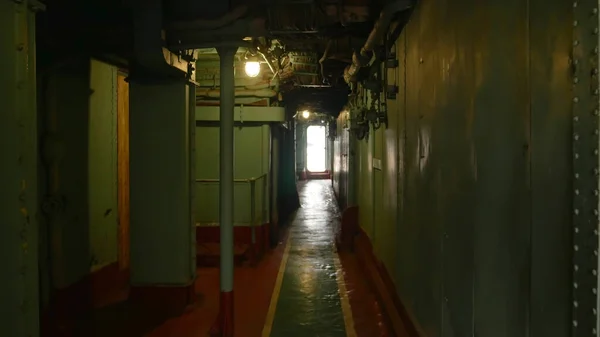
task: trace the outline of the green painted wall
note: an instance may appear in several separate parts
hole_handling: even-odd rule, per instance
[[[278,191],[279,185],[277,177],[279,177],[280,167],[280,158],[279,153],[281,146],[281,141],[277,135],[277,128],[275,127],[270,128],[271,152],[271,177],[270,181],[272,185],[271,191],[270,202],[271,210],[269,219],[270,223],[271,233],[276,233],[276,226],[279,222],[279,211],[277,207],[278,203],[277,202],[279,195]],[[279,240],[278,236],[270,235],[270,241],[272,248],[278,244]]]
[[[374,143],[374,138],[371,136],[366,139],[357,143],[358,170],[356,186],[357,185],[358,196],[357,200],[359,207],[359,223],[374,244],[376,230],[374,220],[374,205],[373,201],[374,193],[373,155]]]
[[[297,176],[299,177],[301,173],[306,169],[307,144],[306,131],[308,124],[296,121],[295,134],[296,172]]]
[[[39,209],[38,176],[37,172],[38,156],[36,99],[35,14],[29,1],[0,3],[0,49],[2,56],[0,72],[0,153],[2,160],[0,167],[0,264],[2,268],[0,280],[0,335],[15,337],[39,337],[39,308],[40,300],[38,296],[39,284],[38,265]]]
[[[135,286],[179,286],[191,284],[196,276],[196,236],[192,213],[193,188],[191,181],[194,175],[192,171],[194,165],[192,135],[195,125],[194,121],[195,105],[193,101],[194,93],[186,82],[166,82],[160,83],[145,83],[135,82],[130,84],[130,212],[131,217],[130,232],[130,283]]]
[[[268,124],[260,126],[248,126],[236,127],[234,131],[234,139],[235,143],[234,154],[235,167],[234,174],[234,179],[246,179],[258,177],[269,172],[269,152],[270,132]],[[219,179],[219,128],[215,126],[198,126],[196,130],[196,151],[197,155],[196,168],[196,179]],[[219,187],[218,182],[196,182],[196,223],[203,225],[213,225],[218,224],[218,206]],[[236,182],[234,188],[234,198],[235,208],[234,221],[235,225],[249,225],[251,221],[251,209],[250,198],[251,188],[249,183],[241,182]],[[255,182],[255,207],[257,224],[268,222],[268,175]],[[261,214],[264,208],[266,215]]]
[[[92,60],[90,79],[92,93],[90,97],[89,112],[89,151],[88,155],[89,207],[90,246],[93,268],[98,268],[117,261],[118,240],[117,155],[117,69],[113,66],[98,61]]]
[[[61,68],[55,69],[44,77],[45,95],[42,108],[45,119],[42,142],[44,150],[44,170],[48,177],[46,191],[59,205],[55,212],[47,214],[49,244],[51,252],[48,257],[52,272],[54,287],[63,288],[79,280],[92,271],[117,260],[117,218],[116,105],[116,68],[90,59],[73,62]]]
[[[360,224],[374,244],[374,250],[391,274],[403,303],[428,336],[567,336],[571,334],[571,197],[572,170],[571,165],[571,84],[569,58],[572,42],[571,4],[556,0],[508,1],[421,1],[394,47],[400,67],[387,70],[391,83],[399,86],[398,98],[387,100],[389,126],[370,133],[368,139],[357,143],[357,183]],[[382,169],[373,167],[379,158]]]

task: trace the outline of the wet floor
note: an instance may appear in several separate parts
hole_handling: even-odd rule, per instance
[[[282,281],[270,337],[316,336],[328,336],[334,337],[356,335],[351,331],[347,331],[346,324],[351,318],[347,317],[349,313],[344,314],[338,286],[340,274],[336,273],[337,256],[333,247],[335,222],[339,221],[339,213],[331,187],[331,180],[314,180],[298,184],[302,208],[298,210],[290,227],[288,243],[289,247]],[[351,324],[349,330],[353,330]]]
[[[334,337],[340,336],[377,337],[391,336],[377,299],[365,279],[355,254],[348,252],[335,253],[333,244],[334,232],[339,216],[330,180],[315,180],[299,183],[298,188],[302,205],[295,215],[294,219],[282,237],[278,246],[266,254],[256,266],[236,266],[234,277],[235,337],[293,337],[297,336]],[[219,310],[219,269],[202,267],[197,270],[196,290],[198,299],[182,316],[165,318],[156,316],[142,308],[132,308],[125,300],[128,294],[121,295],[121,299],[110,305],[94,311],[87,317],[73,317],[64,322],[75,330],[63,336],[108,337],[190,337],[207,336]]]

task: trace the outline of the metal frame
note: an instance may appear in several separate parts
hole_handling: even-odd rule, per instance
[[[285,110],[281,107],[272,107],[236,106],[234,109],[234,122],[285,122]],[[212,121],[219,121],[219,106],[195,106],[196,112],[195,117],[197,122]]]
[[[49,266],[43,259],[44,255],[38,247],[40,232],[38,208],[40,202],[38,187],[38,158],[40,151],[37,140],[38,124],[36,93],[36,13],[45,8],[40,2],[29,0],[5,1],[0,4],[0,43],[3,55],[2,75],[0,79],[2,94],[0,120],[0,133],[3,137],[0,152],[3,158],[0,197],[0,244],[3,248],[0,260],[4,270],[0,285],[2,292],[0,325],[4,334],[17,337],[28,336],[38,336],[40,332],[39,315],[40,304],[44,305],[44,298],[48,291],[46,277]],[[45,203],[46,210],[53,211],[58,210],[60,203]],[[41,276],[38,270],[42,267]]]
[[[598,169],[599,122],[598,79],[598,0],[593,0],[573,1],[573,45],[571,65],[573,72],[573,176],[573,291],[572,336],[594,336],[598,334],[597,328],[598,244]]]
[[[234,183],[246,183],[250,184],[250,193],[251,215],[250,219],[251,235],[251,243],[254,249],[256,243],[256,228],[257,223],[256,212],[256,181],[263,179],[262,190],[262,205],[261,209],[262,221],[265,221],[266,217],[266,199],[267,175],[265,172],[264,174],[254,177],[243,179],[234,179]],[[220,179],[196,179],[196,183],[220,183]],[[233,225],[235,228],[239,226],[234,221]]]

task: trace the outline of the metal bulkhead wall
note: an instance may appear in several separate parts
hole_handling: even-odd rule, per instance
[[[597,318],[598,266],[598,177],[599,171],[598,144],[599,122],[598,43],[598,0],[573,1],[573,46],[571,64],[572,69],[573,97],[573,221],[573,281],[572,336],[598,336]]]

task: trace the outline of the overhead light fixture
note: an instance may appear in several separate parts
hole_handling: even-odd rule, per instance
[[[247,60],[245,64],[245,71],[246,75],[253,78],[258,76],[260,72],[260,64],[258,61],[252,60]]]
[[[304,110],[302,113],[302,117],[306,119],[310,116],[310,112],[308,110]]]

